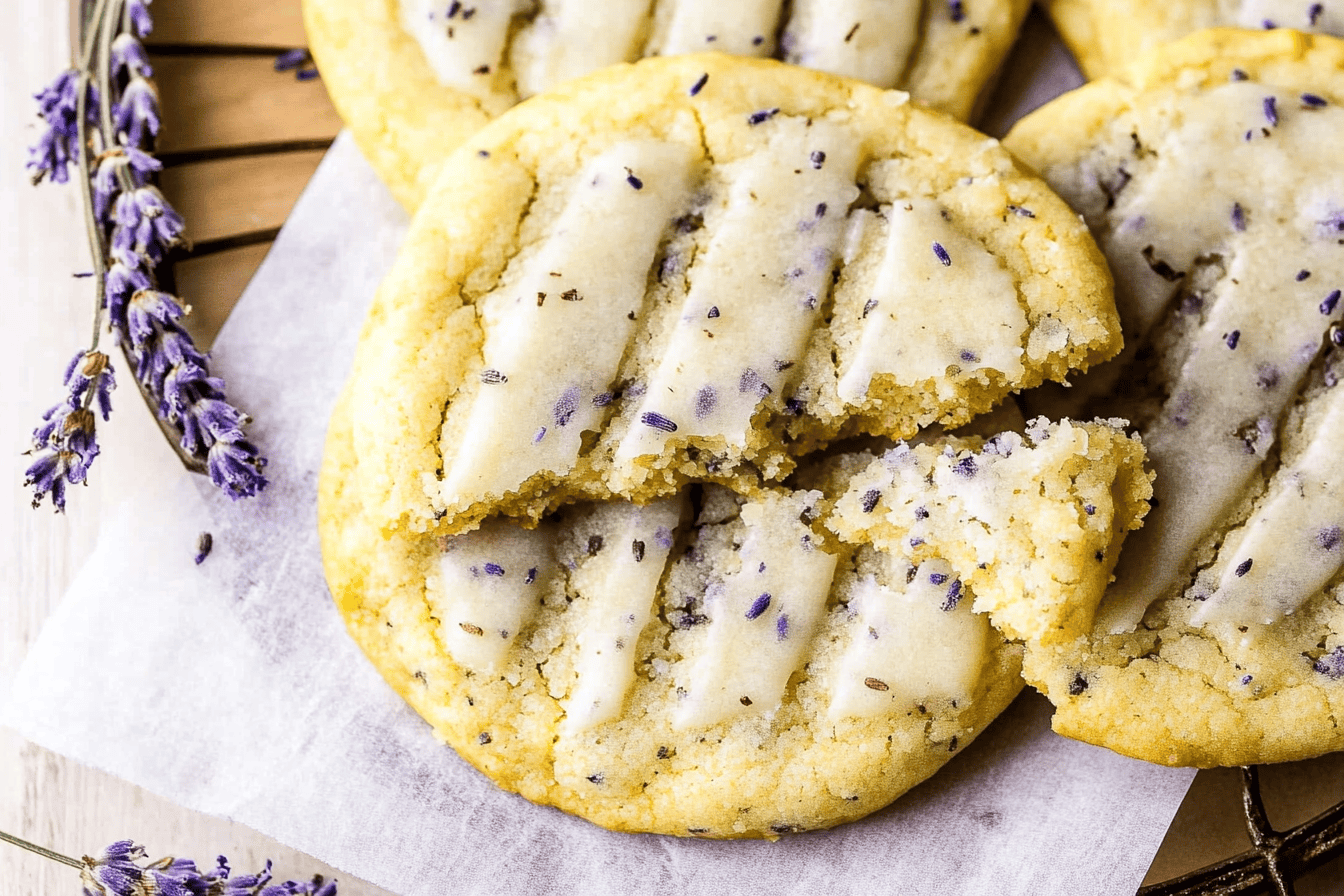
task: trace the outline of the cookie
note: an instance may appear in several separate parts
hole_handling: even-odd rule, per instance
[[[911,92],[915,98],[963,119],[971,115],[1009,49],[1030,4],[1028,0],[794,0],[742,0],[730,4],[691,0],[614,0],[600,4],[560,0],[503,0],[473,3],[444,0],[304,0],[304,17],[311,48],[333,101],[374,168],[408,210],[416,208],[432,185],[440,161],[487,121],[522,99],[601,67],[649,56],[713,50],[751,57],[769,56]]]
[[[993,626],[1024,619],[1030,632],[1069,635],[1087,624],[1125,532],[1137,525],[1150,489],[1140,445],[1113,424],[1032,423],[1026,433],[898,445],[881,455],[847,453],[808,468],[818,489],[774,486],[743,496],[717,485],[693,486],[643,506],[622,500],[571,505],[529,529],[499,518],[458,537],[379,530],[359,502],[364,463],[356,451],[348,392],[333,417],[320,485],[319,517],[327,579],[352,636],[395,689],[432,725],[435,734],[502,787],[613,829],[710,838],[763,837],[832,826],[873,812],[925,778],[963,750],[1020,689],[1020,648]],[[1039,620],[1016,604],[1025,599],[1047,611]]]
[[[496,514],[534,521],[564,503],[618,496],[645,503],[695,482],[714,481],[744,492],[788,476],[800,455],[858,433],[906,439],[928,424],[959,425],[1014,392],[1110,357],[1119,348],[1109,277],[1085,227],[1062,202],[995,142],[898,94],[781,63],[710,54],[658,58],[595,74],[515,109],[480,133],[447,162],[444,176],[417,216],[362,334],[350,390],[364,511],[381,526],[454,535]]]
[[[1339,0],[1234,0],[1128,0],[1122,4],[1109,0],[1040,0],[1055,26],[1089,80],[1119,73],[1136,58],[1163,43],[1179,39],[1200,30],[1221,27],[1259,30],[1280,28],[1344,36],[1344,3]]]
[[[1344,179],[1333,146],[1344,125],[1344,41],[1294,32],[1213,30],[1167,46],[1129,70],[1124,80],[1097,81],[1035,112],[1005,140],[1085,216],[1112,266],[1127,345],[1126,361],[1083,378],[1072,391],[1091,398],[1090,408],[1134,420],[1156,471],[1154,506],[1142,531],[1128,543],[1091,633],[1073,644],[1029,645],[1025,672],[1056,703],[1056,730],[1133,756],[1168,764],[1212,766],[1293,760],[1344,748],[1344,595],[1343,474],[1333,461],[1344,422],[1344,390],[1339,389],[1341,291],[1344,287]]]

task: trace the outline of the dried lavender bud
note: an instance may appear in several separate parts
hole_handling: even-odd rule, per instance
[[[1296,282],[1301,282],[1307,279],[1311,276],[1310,271],[1302,268],[1295,276]]]
[[[1324,655],[1317,661],[1313,663],[1313,670],[1334,679],[1344,678],[1344,647],[1336,647],[1334,650]]]
[[[1334,312],[1341,296],[1341,291],[1337,289],[1331,291],[1320,304],[1319,309],[1321,314],[1328,315]]]
[[[484,384],[500,384],[508,382],[508,378],[504,373],[492,368],[485,368],[480,375],[480,381]]]
[[[1240,330],[1234,330],[1224,336],[1224,341],[1228,349],[1235,350],[1238,345],[1240,337]]]
[[[78,70],[70,69],[58,75],[51,84],[35,95],[39,114],[45,125],[37,143],[30,148],[26,167],[32,172],[31,181],[36,184],[47,178],[58,183],[67,183],[69,166],[77,160],[80,146],[78,112],[78,97],[81,79]],[[91,129],[97,127],[99,94],[91,79],[85,85],[85,100],[84,109],[86,126]]]
[[[1279,120],[1277,109],[1277,102],[1275,97],[1271,95],[1264,98],[1262,105],[1265,118],[1271,126],[1276,126]]]
[[[652,428],[657,429],[666,433],[671,433],[677,431],[677,425],[672,421],[666,417],[655,412],[646,412],[641,414],[640,421],[643,424]]]
[[[1317,109],[1325,107],[1329,102],[1318,95],[1310,93],[1304,93],[1299,97],[1303,108],[1312,109]]]
[[[962,583],[960,579],[957,579],[952,582],[947,591],[944,602],[941,607],[942,611],[949,612],[956,608],[962,596]]]
[[[964,4],[962,0],[949,0],[948,5],[949,15],[953,23],[961,23],[965,18]]]
[[[861,508],[863,513],[871,513],[874,509],[879,501],[882,493],[879,489],[869,489],[864,493],[861,503]]]
[[[770,593],[766,592],[761,594],[757,597],[746,611],[745,616],[748,620],[753,620],[761,616],[769,606],[772,598]]]
[[[782,613],[777,617],[776,625],[777,641],[783,641],[787,639],[789,630],[789,618],[787,614]]]
[[[639,178],[628,168],[626,170],[627,176],[626,181],[634,190],[641,190],[643,187],[643,181]]]
[[[973,457],[968,456],[954,465],[952,469],[955,474],[967,478],[973,478],[979,470]]]
[[[824,151],[817,150],[812,152],[810,155],[810,160],[813,168],[819,170],[823,167],[826,156]]]
[[[130,145],[142,146],[150,143],[158,136],[161,126],[157,89],[147,78],[137,76],[131,79],[113,109],[113,122],[114,132],[125,139]]]
[[[697,392],[694,412],[697,419],[703,419],[713,412],[717,404],[717,392],[712,385],[705,385]]]
[[[1249,572],[1253,565],[1253,558],[1248,558],[1237,566],[1234,572],[1237,577],[1243,577]]]
[[[213,546],[213,538],[210,532],[201,532],[198,537],[194,561],[196,565],[200,565],[209,555]]]
[[[709,77],[707,73],[701,75],[691,87],[688,92],[690,96],[697,96],[707,83]]]
[[[750,126],[754,126],[765,122],[777,115],[780,110],[778,106],[770,109],[759,110],[749,115],[747,121]]]
[[[935,255],[944,266],[950,266],[952,263],[950,256],[944,247],[940,243],[936,241],[932,243],[932,248]]]
[[[1234,203],[1231,215],[1231,219],[1234,230],[1238,232],[1244,232],[1246,227],[1246,222],[1245,211],[1239,203]]]
[[[1318,531],[1316,541],[1318,546],[1327,551],[1334,551],[1340,546],[1342,534],[1340,526],[1332,526]]]
[[[503,567],[496,563],[490,562],[484,563],[484,570],[487,575],[494,577],[502,577],[505,575],[505,571]]]

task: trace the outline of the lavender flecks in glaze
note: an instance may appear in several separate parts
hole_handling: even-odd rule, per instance
[[[918,506],[914,512],[914,518],[917,520],[923,520],[929,518],[930,515],[928,510],[923,506]]]
[[[738,392],[745,394],[754,393],[762,397],[769,394],[773,391],[769,386],[754,369],[748,368],[739,376]]]
[[[643,187],[643,181],[638,177],[628,168],[626,170],[627,174],[626,181],[631,187],[637,190],[641,190]]]
[[[505,571],[503,567],[496,563],[490,562],[484,563],[484,570],[487,575],[495,577],[501,577],[505,575]]]
[[[960,579],[957,579],[952,582],[947,591],[945,599],[941,607],[942,611],[949,612],[956,608],[962,596],[962,583]]]
[[[770,109],[759,110],[749,115],[747,121],[750,126],[755,126],[770,120],[781,111],[778,106]]]
[[[1298,282],[1302,282],[1310,277],[1310,271],[1305,269],[1301,269],[1295,276],[1295,280]]]
[[[966,457],[953,466],[952,471],[958,475],[967,478],[973,478],[979,470],[973,457]]]
[[[1244,81],[1248,80],[1248,74],[1243,70],[1239,68],[1235,68],[1230,72],[1229,79],[1232,81]]]
[[[555,424],[560,427],[567,426],[578,408],[579,391],[577,387],[572,387],[563,393],[553,406],[552,413]]]
[[[691,87],[688,92],[690,96],[697,96],[706,84],[709,77],[708,73],[703,73]]]
[[[711,306],[707,313],[707,318],[712,319],[718,318],[720,316],[720,312],[718,306]]]
[[[810,155],[810,160],[813,168],[818,170],[822,168],[827,154],[823,151],[818,150],[812,152]]]
[[[703,419],[713,412],[717,404],[717,392],[713,386],[705,385],[697,392],[694,412],[697,419]]]
[[[1344,678],[1344,646],[1336,648],[1313,663],[1313,670],[1325,675],[1332,679]]]
[[[879,301],[875,299],[870,299],[866,301],[862,311],[861,319],[866,319],[869,313],[879,305]]]
[[[942,265],[946,266],[950,266],[952,262],[951,258],[946,249],[938,241],[932,242],[932,250]]]
[[[672,545],[673,540],[671,530],[666,527],[660,526],[655,530],[655,540],[659,547],[664,550],[669,549]]]
[[[1244,232],[1246,228],[1246,217],[1244,208],[1238,203],[1234,203],[1231,214],[1232,225],[1235,231],[1240,232]]]
[[[1271,126],[1276,126],[1279,122],[1277,107],[1277,99],[1273,96],[1268,96],[1264,98],[1262,105],[1264,116]]]
[[[1327,551],[1334,551],[1340,546],[1341,540],[1344,535],[1339,526],[1332,526],[1320,530],[1317,534],[1316,538],[1316,542],[1318,546]]]
[[[538,571],[538,567],[530,567],[524,579],[524,585],[530,585],[534,583],[536,579]]]
[[[1014,214],[1020,217],[1034,218],[1035,216],[1034,212],[1024,207],[1011,204],[1008,204],[1007,209]]]
[[[1329,102],[1318,95],[1310,93],[1303,93],[1300,97],[1302,108],[1307,109],[1317,109],[1325,107]]]
[[[1240,336],[1240,330],[1234,330],[1224,336],[1224,341],[1228,349],[1235,350],[1239,344]]]
[[[1331,291],[1320,304],[1319,309],[1321,314],[1328,315],[1334,312],[1341,296],[1341,291],[1337,289]]]
[[[1243,577],[1249,572],[1253,565],[1253,558],[1247,558],[1235,568],[1235,575],[1238,577]]]
[[[1314,27],[1324,10],[1323,4],[1318,2],[1310,5],[1307,11],[1308,24]]]
[[[508,377],[498,370],[487,368],[482,371],[480,375],[480,379],[483,384],[500,384],[508,382]]]
[[[762,615],[770,605],[773,596],[768,592],[764,592],[755,599],[745,613],[745,618],[752,620],[756,619]]]
[[[949,0],[948,5],[949,15],[953,23],[960,23],[965,19],[964,0]]]
[[[787,614],[781,613],[778,617],[776,623],[776,641],[783,641],[787,639],[789,630],[789,618]]]
[[[932,573],[929,577],[930,582],[935,585],[941,585],[947,582],[948,578],[948,575],[943,573]]]
[[[882,492],[878,489],[868,489],[862,497],[861,508],[863,513],[870,513],[873,511],[881,497]]]
[[[640,421],[642,424],[666,433],[672,433],[678,430],[677,424],[661,414],[654,412],[646,412],[641,414]]]
[[[640,540],[633,540],[631,545],[632,555],[636,562],[643,562],[645,551],[645,543]]]

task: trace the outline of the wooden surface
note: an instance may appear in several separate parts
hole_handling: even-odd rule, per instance
[[[0,266],[10,283],[0,322],[11,338],[0,358],[5,413],[0,416],[0,443],[5,446],[0,488],[8,500],[0,542],[0,696],[6,692],[23,655],[94,544],[100,524],[141,470],[175,462],[128,382],[115,395],[113,420],[99,429],[103,447],[90,487],[75,489],[66,516],[30,509],[22,482],[28,436],[43,410],[59,399],[61,370],[86,336],[92,300],[88,283],[68,275],[88,268],[75,192],[67,188],[30,188],[23,171],[25,147],[36,135],[31,94],[67,64],[69,31],[64,6],[45,0],[11,0],[22,28],[8,29],[0,42]],[[267,243],[250,241],[280,225],[320,159],[320,148],[225,159],[189,160],[204,150],[280,140],[321,143],[340,127],[320,84],[273,72],[268,54],[183,56],[178,45],[292,47],[304,44],[298,0],[161,0],[152,6],[157,25],[150,44],[169,45],[154,57],[167,125],[162,150],[177,163],[163,174],[162,188],[188,222],[188,233],[202,252],[175,265],[176,290],[195,308],[190,328],[208,343],[266,253]],[[0,728],[0,828],[76,857],[120,838],[136,838],[154,855],[173,854],[208,862],[222,852],[240,869],[258,867],[270,856],[281,878],[334,871],[245,827],[185,810],[125,782],[62,759]],[[1235,771],[1201,772],[1148,876],[1158,881],[1245,849]],[[1265,770],[1270,818],[1281,827],[1304,819],[1344,796],[1344,755]],[[77,894],[77,873],[0,843],[0,894]],[[1343,896],[1344,863],[1337,861],[1298,886],[1299,896]],[[372,896],[385,891],[336,871],[346,896]],[[137,705],[130,693],[127,711],[153,713],[156,707]],[[1010,74],[1002,89],[1016,89]],[[245,244],[228,248],[241,235]]]

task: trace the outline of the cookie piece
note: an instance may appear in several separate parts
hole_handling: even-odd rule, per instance
[[[645,503],[693,481],[715,481],[745,490],[786,477],[802,453],[854,433],[906,438],[928,423],[960,424],[1015,391],[1111,356],[1118,347],[1107,273],[1085,227],[1068,208],[994,141],[896,94],[780,63],[713,54],[652,59],[582,79],[499,118],[448,161],[447,175],[417,215],[396,264],[379,292],[356,359],[352,398],[366,512],[385,525],[460,533],[495,513],[535,520],[564,502],[618,495]]]
[[[475,3],[444,0],[304,0],[304,16],[310,45],[333,101],[374,168],[408,210],[417,207],[431,187],[440,162],[473,132],[516,102],[598,68],[650,56],[713,50],[752,57],[770,57],[910,91],[915,98],[963,119],[969,117],[1009,49],[1030,4],[1028,0],[793,0],[739,0],[733,3],[694,0],[612,0],[599,4],[562,0],[495,0]]]
[[[989,623],[1014,612],[1024,583],[1045,583],[1029,600],[1058,604],[1066,621],[1095,603],[1124,532],[1137,525],[1149,490],[1140,445],[1112,425],[1033,424],[1027,433],[898,446],[882,456],[845,454],[816,475],[824,490],[770,488],[745,498],[719,486],[694,487],[641,507],[625,501],[573,505],[529,530],[496,519],[461,537],[380,532],[363,510],[348,393],[333,418],[321,480],[319,516],[327,578],[353,637],[396,690],[432,725],[436,734],[502,787],[614,829],[704,837],[766,837],[834,825],[873,812],[934,772],[975,738],[1020,689],[1020,651]],[[1062,526],[1037,543],[1036,518],[1058,520]]]
[[[1055,26],[1089,80],[1119,73],[1135,59],[1163,43],[1183,38],[1200,30],[1221,27],[1261,30],[1279,28],[1339,36],[1344,34],[1344,2],[1336,0],[1133,0],[1120,4],[1111,0],[1040,0]]]
[[[1097,81],[1037,111],[1010,134],[1005,143],[1035,166],[1088,220],[1116,275],[1117,301],[1132,354],[1117,367],[1097,369],[1102,389],[1082,378],[1075,393],[1102,392],[1090,407],[1135,420],[1156,470],[1155,505],[1142,532],[1130,541],[1089,636],[1072,645],[1030,646],[1026,673],[1057,704],[1057,731],[1159,763],[1206,766],[1286,761],[1344,748],[1344,610],[1341,587],[1344,476],[1333,461],[1344,418],[1344,390],[1339,390],[1341,292],[1344,284],[1344,181],[1332,147],[1344,124],[1344,41],[1289,32],[1215,30],[1169,45],[1130,70],[1125,81]]]

